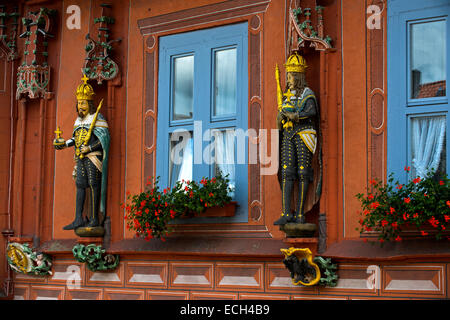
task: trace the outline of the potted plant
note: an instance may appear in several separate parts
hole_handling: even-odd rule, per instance
[[[236,204],[229,195],[231,191],[228,178],[220,175],[211,179],[204,178],[198,183],[194,181],[178,181],[173,188],[168,188],[162,189],[159,185],[159,177],[153,181],[147,180],[147,190],[134,195],[127,191],[127,202],[121,205],[125,212],[124,218],[127,222],[127,229],[136,231],[136,236],[143,237],[148,241],[153,238],[159,238],[164,241],[166,236],[172,231],[170,222],[177,218],[185,218],[195,216],[230,216],[234,214]]]
[[[194,181],[186,181],[184,186],[185,194],[187,199],[183,199],[185,203],[186,210],[182,216],[183,218],[195,216],[209,217],[218,216],[233,216],[237,205],[237,201],[232,201],[230,194],[233,191],[229,185],[229,179],[219,174],[218,176],[211,179],[204,178],[198,183]]]
[[[447,176],[440,178],[434,177],[434,172],[430,172],[425,178],[417,177],[404,184],[394,181],[393,174],[389,174],[387,184],[377,180],[369,181],[373,189],[364,194],[359,193],[355,196],[360,200],[362,209],[360,223],[361,227],[356,229],[362,234],[371,232],[377,234],[379,242],[390,241],[402,241],[406,231],[415,230],[417,235],[421,237],[432,235],[437,239],[441,239],[450,228],[450,185]],[[405,171],[409,172],[411,167],[405,167]]]

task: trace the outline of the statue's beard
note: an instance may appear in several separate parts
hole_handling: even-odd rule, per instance
[[[78,114],[79,118],[83,119],[88,115],[88,111],[78,110]]]

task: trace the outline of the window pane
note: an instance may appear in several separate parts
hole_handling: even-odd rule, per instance
[[[411,35],[411,51],[410,55],[411,59],[411,98],[415,99],[432,97],[445,96],[446,94],[446,21],[434,21],[430,22],[412,24],[410,29]]]
[[[214,61],[214,105],[213,112],[214,116],[222,116],[236,113],[236,48],[232,49],[222,50],[215,52]]]
[[[228,175],[228,179],[230,180],[229,185],[233,191],[230,196],[234,198],[235,183],[236,179],[235,174],[235,133],[234,129],[228,129],[224,130],[213,130],[212,134],[214,138],[214,145],[215,157],[213,173],[216,177],[219,173],[223,176]]]
[[[194,56],[177,57],[173,61],[173,105],[172,120],[179,120],[192,119],[193,105],[194,60]]]
[[[192,133],[187,131],[180,132],[175,132],[170,135],[170,146],[169,169],[169,184],[172,188],[177,181],[186,180],[192,180],[193,156],[193,144]]]
[[[445,145],[446,137],[446,116],[429,116],[427,117],[417,117],[411,118],[411,157],[412,161],[411,172],[413,177],[424,177],[432,170],[436,171],[437,174],[445,173],[446,169],[446,149]]]

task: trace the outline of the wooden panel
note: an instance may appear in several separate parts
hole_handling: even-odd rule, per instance
[[[178,262],[174,263],[169,263],[169,288],[184,288],[188,289],[193,288],[199,288],[212,289],[214,284],[213,275],[213,263],[187,263]]]
[[[406,296],[415,295],[445,297],[446,295],[446,290],[444,281],[445,277],[445,265],[435,264],[437,265],[415,265],[393,266],[384,266],[382,274],[382,295],[402,295]]]
[[[304,296],[294,295],[292,296],[292,300],[348,300],[348,297],[344,296],[336,296],[328,295],[312,296],[302,295]]]
[[[64,298],[64,293],[65,289],[64,287],[50,286],[31,286],[30,297],[31,300],[63,300]]]
[[[14,273],[14,282],[21,283],[43,283],[41,284],[47,283],[48,277],[49,276],[39,276],[27,275],[20,273]]]
[[[239,299],[242,300],[291,300],[290,295],[274,294],[260,294],[244,293],[240,293],[239,295]]]
[[[147,294],[146,299],[149,300],[188,300],[189,298],[189,292],[175,291],[161,291],[147,290]]]
[[[263,291],[263,264],[237,263],[216,263],[216,288],[222,290],[240,290]]]
[[[109,289],[105,288],[104,291],[104,300],[144,300],[145,298],[145,291],[143,290],[139,290],[117,289]]]
[[[270,1],[267,0],[256,2],[252,0],[232,0],[218,3],[170,13],[138,20],[138,27],[143,35],[168,31],[192,26],[196,26],[214,21],[220,21],[226,19],[231,19],[235,17],[240,17],[257,13],[265,12]]]
[[[89,286],[104,286],[102,285],[111,286],[118,286],[122,287],[124,284],[124,264],[120,263],[118,267],[114,271],[109,271],[93,272],[87,269],[86,272],[86,285]]]
[[[52,276],[48,280],[48,284],[58,284],[67,285],[65,284],[74,285],[78,285],[83,286],[85,283],[85,265],[74,261],[65,261],[57,260],[53,261],[52,272],[53,272]]]
[[[103,289],[85,288],[81,289],[73,289],[75,290],[66,289],[66,293],[65,298],[67,300],[103,300]]]
[[[237,300],[238,298],[238,294],[236,293],[230,293],[210,292],[191,292],[190,295],[190,300]]]
[[[286,268],[283,263],[276,263],[271,264],[266,264],[265,273],[265,285],[266,291],[271,292],[292,292],[310,294],[318,294],[318,287],[314,286],[313,287],[301,286],[297,286],[292,283],[292,278],[290,277],[290,273]]]
[[[374,267],[373,268],[368,265],[350,265],[340,264],[337,271],[338,277],[337,287],[319,287],[319,294],[326,294],[332,293],[341,294],[348,294],[363,293],[367,295],[377,295],[379,291],[379,286],[371,282],[372,278],[380,276],[381,270]]]
[[[160,262],[148,262],[150,263],[144,262],[127,262],[125,274],[126,274],[126,286],[144,286],[152,288],[167,288],[168,268],[168,263]]]
[[[28,300],[29,298],[30,290],[30,286],[28,285],[22,285],[18,284],[14,286],[14,300]]]

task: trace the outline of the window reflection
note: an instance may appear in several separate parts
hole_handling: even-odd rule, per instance
[[[411,99],[417,99],[444,96],[446,95],[446,20],[418,23],[412,24],[410,30],[410,57],[411,61],[410,65],[411,87]]]
[[[181,120],[192,119],[193,108],[194,62],[194,56],[185,56],[176,58],[173,61],[173,105],[172,120]]]

